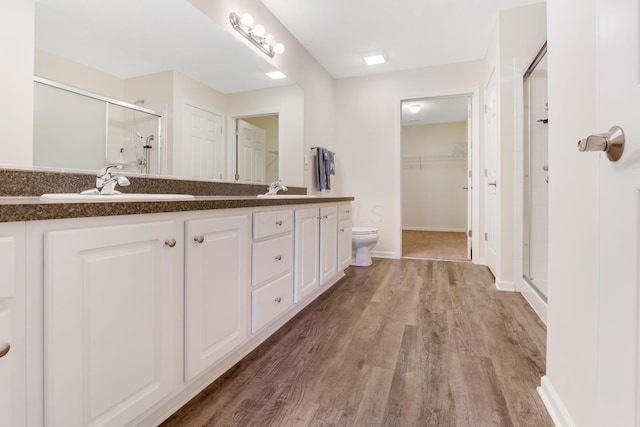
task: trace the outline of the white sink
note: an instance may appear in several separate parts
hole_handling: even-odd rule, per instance
[[[134,193],[112,194],[113,195],[93,194],[65,193],[51,193],[49,194],[43,194],[40,198],[44,200],[69,201],[78,202],[99,201],[103,202],[126,201],[176,201],[195,200],[194,196],[183,194],[156,194]]]
[[[270,195],[264,194],[260,194],[256,196],[259,198],[270,199],[300,199],[313,198],[318,197],[314,195],[310,195],[288,194],[282,194]]]

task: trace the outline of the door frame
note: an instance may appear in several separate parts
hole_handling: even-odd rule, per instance
[[[279,108],[267,108],[269,109],[254,110],[242,112],[229,113],[227,116],[227,141],[226,146],[227,150],[226,169],[227,172],[226,179],[231,182],[239,182],[235,180],[236,169],[236,144],[237,140],[235,132],[237,124],[237,120],[242,120],[248,118],[277,115],[278,117],[278,126],[280,130],[282,127],[282,114]],[[282,170],[281,156],[278,157],[278,166],[279,170]],[[281,141],[279,136],[279,147]]]
[[[401,106],[404,101],[420,99],[468,96],[471,100],[471,112],[469,120],[471,138],[468,142],[468,153],[471,157],[471,196],[472,203],[467,208],[467,216],[471,218],[471,248],[472,248],[470,260],[475,263],[481,263],[480,244],[480,199],[481,195],[480,188],[480,99],[480,91],[478,87],[464,89],[456,89],[434,92],[411,93],[398,97],[395,102],[395,161],[398,166],[398,180],[400,188],[396,200],[396,214],[398,218],[396,244],[402,258],[402,204],[403,197],[402,176],[402,137]]]

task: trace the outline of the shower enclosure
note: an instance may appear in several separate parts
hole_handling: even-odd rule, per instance
[[[123,166],[123,173],[160,174],[164,172],[161,165],[163,115],[159,112],[143,107],[144,101],[140,100],[132,104],[82,90],[56,82],[36,77],[34,81],[34,139],[33,166],[71,170],[98,170],[108,164],[119,164]]]
[[[523,276],[546,302],[547,294],[548,262],[548,197],[549,173],[548,158],[548,113],[546,43],[524,75],[524,143],[523,234]]]

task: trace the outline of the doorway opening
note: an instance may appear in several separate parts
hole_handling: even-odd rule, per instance
[[[279,179],[279,113],[266,113],[254,115],[240,115],[231,117],[231,126],[230,151],[229,168],[231,181],[255,184],[267,184]]]
[[[548,185],[549,181],[548,152],[548,109],[546,43],[523,76],[524,123],[523,190],[523,276],[545,302],[547,297],[548,258]]]
[[[468,94],[409,99],[401,101],[402,213],[402,258],[437,259],[467,261],[472,259],[472,140],[472,96]]]

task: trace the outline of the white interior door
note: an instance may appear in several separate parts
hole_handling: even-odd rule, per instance
[[[622,158],[616,162],[609,161],[604,153],[581,153],[580,155],[599,155],[600,184],[599,193],[600,223],[599,227],[600,253],[598,301],[598,416],[597,425],[640,426],[638,389],[640,385],[638,364],[639,302],[638,295],[639,283],[638,276],[640,233],[638,225],[640,218],[640,110],[639,27],[640,8],[637,1],[621,0],[596,0],[598,11],[597,19],[598,111],[598,128],[593,128],[593,133],[605,132],[614,124],[623,128],[626,138],[626,145]]]
[[[240,182],[251,183],[265,183],[266,177],[266,130],[240,119],[237,120],[238,140],[238,170]]]
[[[485,233],[486,264],[495,276],[497,275],[496,266],[497,268],[498,218],[497,170],[498,148],[498,128],[497,105],[497,89],[495,79],[495,70],[493,71],[486,86],[485,99],[485,133],[486,137],[485,142],[486,146],[485,153],[485,182],[486,186]]]
[[[183,171],[186,176],[197,178],[216,179],[222,179],[224,171],[224,142],[222,137],[223,129],[221,116],[185,103],[183,118]]]

